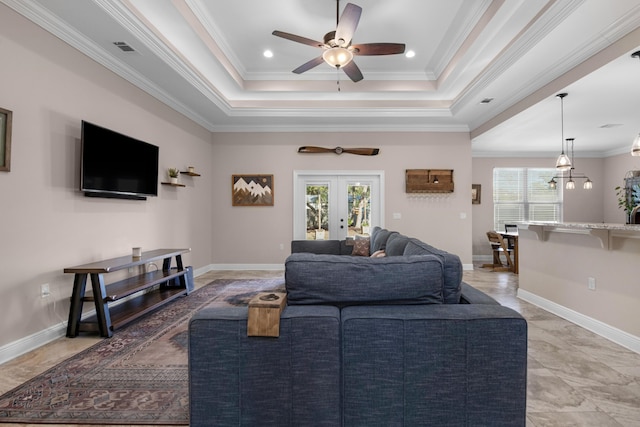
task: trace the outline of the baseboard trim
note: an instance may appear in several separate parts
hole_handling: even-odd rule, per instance
[[[210,267],[208,271],[215,270],[233,270],[237,271],[256,270],[264,270],[271,271],[284,270],[284,264],[210,264],[209,267]]]
[[[640,354],[640,337],[635,336],[619,329],[563,306],[554,302],[522,289],[518,289],[517,297],[578,325],[630,350]]]
[[[22,355],[39,347],[66,335],[66,321],[52,326],[36,333],[8,344],[0,348],[0,365]]]
[[[65,321],[47,328],[43,330],[0,347],[0,364],[5,363],[55,340],[66,336],[67,321]],[[194,270],[194,278],[198,276],[214,269],[212,264],[204,267]],[[95,315],[95,308],[83,314],[82,319]]]

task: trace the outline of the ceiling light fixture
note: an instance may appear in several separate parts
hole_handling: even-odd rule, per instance
[[[571,169],[571,162],[569,158],[565,153],[564,148],[564,110],[563,106],[564,98],[569,94],[565,93],[561,93],[555,96],[560,97],[561,103],[561,145],[562,143],[561,153],[556,162],[556,166],[557,170],[562,171],[566,171]]]
[[[587,176],[582,173],[574,172],[575,168],[570,166],[568,175],[561,174],[553,177],[551,179],[548,183],[550,189],[557,189],[557,183],[556,179],[566,179],[565,190],[571,190],[575,189],[575,182],[574,178],[579,179],[586,179],[583,185],[583,189],[587,190],[591,190],[593,187],[593,182]],[[567,138],[567,151],[569,151],[569,144],[570,146],[570,150],[571,158],[570,163],[575,165],[574,154],[574,138]]]
[[[416,54],[415,51],[411,50],[408,50],[405,55],[407,58],[411,58],[415,57]]]
[[[338,46],[339,47],[333,47],[324,51],[322,56],[326,63],[336,68],[341,68],[345,66],[351,62],[353,58],[353,53],[346,48]]]
[[[273,56],[273,52],[270,50],[266,50],[263,52],[263,56],[267,58],[272,58]]]
[[[640,156],[640,132],[635,138],[632,145],[631,150],[631,155],[634,156]],[[640,59],[640,51],[635,51],[631,56],[631,57],[638,58]]]

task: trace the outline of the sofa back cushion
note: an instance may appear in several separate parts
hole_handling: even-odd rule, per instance
[[[398,233],[391,233],[386,242],[385,250],[386,256],[400,256],[404,255],[404,250],[410,239],[406,236]]]
[[[297,253],[304,252],[320,254],[347,255],[351,254],[353,247],[346,244],[345,240],[293,240],[291,243],[291,253]]]
[[[442,260],[444,266],[443,299],[445,304],[457,304],[460,302],[462,278],[463,272],[461,260],[458,256],[439,249],[425,243],[415,238],[411,238],[405,247],[404,256],[419,255],[426,255],[428,254],[436,256]]]
[[[399,234],[394,231],[390,231],[386,229],[380,229],[375,235],[371,244],[370,253],[373,253],[380,250],[385,250],[387,241],[391,234]]]
[[[443,300],[443,286],[444,266],[442,260],[432,255],[374,258],[301,253],[289,255],[285,263],[285,276],[288,305],[329,304],[341,306],[355,304],[441,304]]]

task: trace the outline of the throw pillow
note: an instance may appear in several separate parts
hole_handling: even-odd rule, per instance
[[[369,255],[369,248],[370,244],[369,239],[355,239],[354,242],[353,248],[352,255],[357,256],[364,256],[368,257]]]

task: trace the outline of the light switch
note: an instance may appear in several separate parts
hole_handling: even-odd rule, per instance
[[[393,214],[393,219],[401,219],[402,216],[401,213],[396,213],[398,212],[394,213]]]
[[[460,219],[466,219],[467,215],[465,212],[461,212],[460,215]]]

